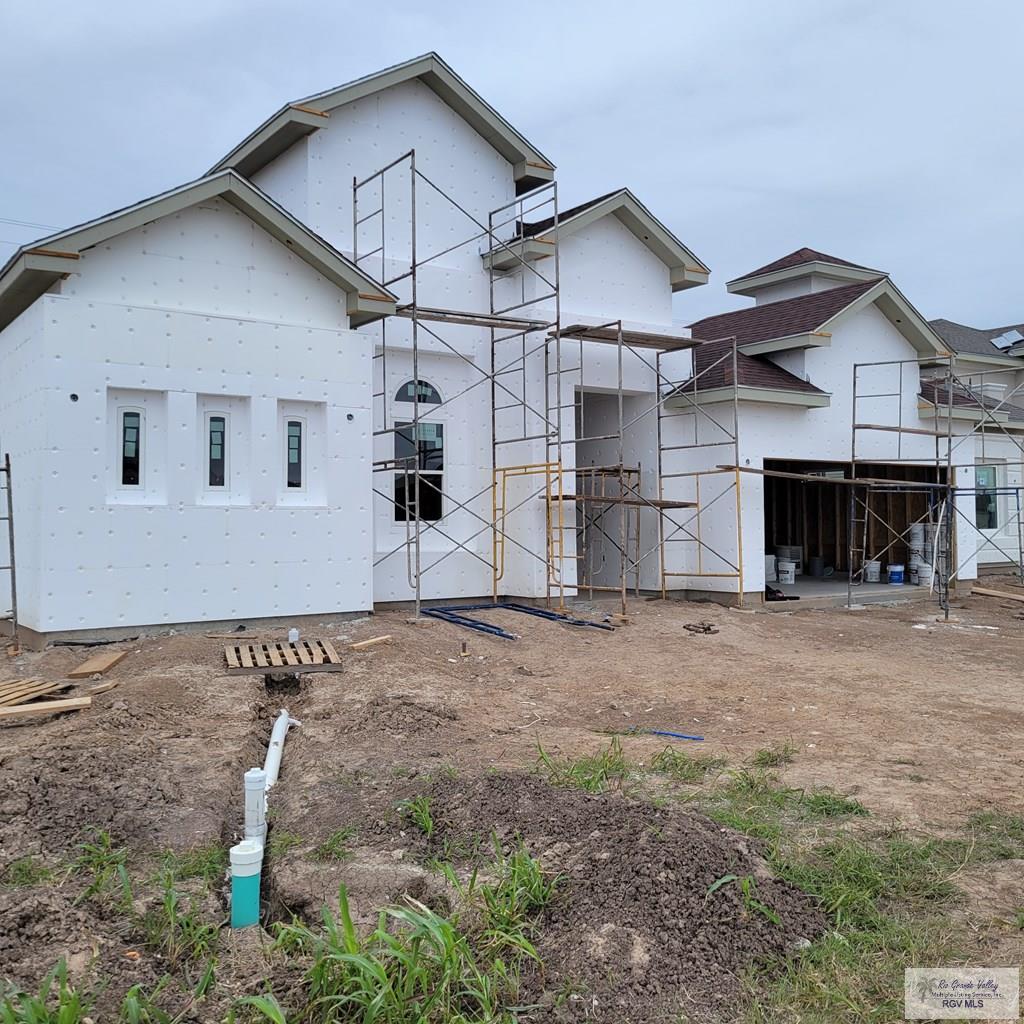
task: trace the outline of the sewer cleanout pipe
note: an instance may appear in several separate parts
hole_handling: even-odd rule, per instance
[[[260,886],[266,831],[267,792],[278,779],[285,740],[289,727],[301,725],[299,721],[291,718],[287,710],[282,710],[273,726],[263,769],[253,768],[244,773],[244,839],[230,849],[231,879],[231,928],[244,928],[258,923]]]

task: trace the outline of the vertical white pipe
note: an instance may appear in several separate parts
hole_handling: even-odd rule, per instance
[[[265,844],[266,832],[266,774],[264,770],[259,768],[252,768],[245,773],[244,778],[245,800],[244,804],[245,812],[245,838],[257,840],[261,844]]]

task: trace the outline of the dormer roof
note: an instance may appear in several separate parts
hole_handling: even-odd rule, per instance
[[[761,289],[788,281],[815,275],[835,281],[839,284],[876,279],[887,275],[884,271],[870,268],[812,249],[805,247],[797,250],[728,282],[727,289],[730,293],[755,296]]]

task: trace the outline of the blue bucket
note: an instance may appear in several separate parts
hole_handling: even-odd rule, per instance
[[[890,585],[904,585],[904,570],[905,568],[903,564],[891,564],[887,567],[888,575],[888,581]]]

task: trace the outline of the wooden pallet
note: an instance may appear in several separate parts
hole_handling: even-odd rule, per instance
[[[38,696],[57,690],[69,688],[72,684],[64,682],[52,682],[36,678],[28,678],[7,681],[0,683],[0,706],[17,705],[27,702]]]
[[[224,648],[229,673],[290,674],[301,674],[315,672],[334,672],[343,670],[341,659],[332,644],[327,640],[313,639],[294,642],[283,641],[234,645]]]

